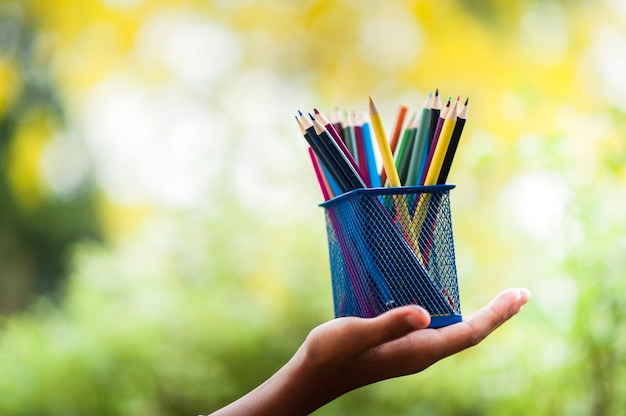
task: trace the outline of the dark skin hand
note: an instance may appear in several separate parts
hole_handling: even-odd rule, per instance
[[[417,373],[446,357],[478,344],[498,327],[520,311],[531,295],[527,289],[509,289],[502,292],[478,312],[460,323],[437,329],[427,328],[430,322],[430,315],[421,307],[412,305],[395,308],[375,318],[361,318],[351,317],[334,319],[313,329],[296,353],[282,368],[263,384],[233,403],[215,412],[213,416],[236,415],[306,415],[338,397],[354,389],[386,379]]]

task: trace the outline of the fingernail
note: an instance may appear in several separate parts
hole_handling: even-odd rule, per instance
[[[531,292],[526,288],[518,288],[518,290],[521,296],[524,300],[524,304],[525,303],[531,298]]]
[[[429,312],[424,308],[418,305],[413,305],[413,308],[417,310],[422,315],[421,317],[414,314],[407,315],[408,322],[415,328],[423,328],[427,326],[430,322],[431,318]]]

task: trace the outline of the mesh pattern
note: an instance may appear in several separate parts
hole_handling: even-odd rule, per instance
[[[322,204],[325,209],[335,313],[336,317],[345,316],[371,317],[398,306],[409,304],[419,304],[428,310],[434,319],[430,326],[441,326],[460,321],[461,317],[450,208],[449,191],[454,185],[439,185],[424,187],[358,189]]]

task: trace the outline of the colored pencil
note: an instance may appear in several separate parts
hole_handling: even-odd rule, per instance
[[[313,116],[306,117],[299,111],[296,117],[302,134],[307,141],[318,163],[318,170],[325,181],[325,186],[331,198],[354,189],[387,186],[393,187],[444,184],[448,178],[467,118],[468,99],[461,105],[459,96],[454,104],[450,97],[442,108],[438,87],[433,94],[429,94],[419,113],[414,113],[408,118],[408,106],[400,105],[397,110],[392,136],[387,137],[381,115],[373,99],[369,96],[369,112],[358,118],[354,111],[342,111],[335,109],[335,119],[331,121],[315,108]]]
[[[345,153],[341,151],[339,146],[319,120],[316,119],[313,115],[309,114],[313,125],[314,130],[322,144],[327,150],[338,167],[340,171],[344,174],[348,181],[350,190],[367,187],[359,174],[349,161]]]
[[[401,141],[397,149],[395,160],[396,167],[402,184],[405,185],[409,167],[410,159],[417,131],[417,122],[415,113],[414,112],[407,124]]]
[[[368,187],[371,187],[371,182],[368,175],[364,173],[368,171],[368,164],[364,141],[362,131],[362,125],[359,121],[357,117],[356,113],[352,112],[352,121],[354,128],[355,140],[357,152],[358,160],[358,165],[362,178]]]
[[[370,117],[383,162],[383,167],[389,180],[390,186],[395,187],[401,186],[398,174],[394,162],[393,157],[384,128],[381,116],[372,98],[369,96],[369,105]]]
[[[334,196],[331,191],[327,179],[322,171],[319,161],[312,148],[310,146],[308,149],[308,153],[310,157],[314,170],[317,179],[325,201],[329,200]]]
[[[325,145],[323,145],[319,137],[316,133],[312,122],[309,118],[302,116],[296,118],[301,125],[305,132],[304,136],[308,143],[320,160],[323,166],[328,170],[329,174],[336,182],[341,190],[341,193],[347,192],[353,189],[348,179],[339,167],[327,149]]]
[[[404,105],[400,105],[398,111],[394,125],[394,129],[390,138],[390,148],[392,153],[395,154],[400,136],[403,129],[404,122],[408,109],[408,107]],[[381,173],[381,182],[384,183],[386,182],[387,178],[386,172],[383,170]]]
[[[428,141],[429,145],[429,150],[433,140],[434,136],[441,110],[441,100],[440,100],[438,88],[437,88],[432,102],[431,109],[431,119],[429,139]]]
[[[309,147],[309,153],[313,153],[315,157],[314,169],[316,164],[318,165],[321,172],[323,181],[326,188],[331,197],[342,194],[343,192],[341,188],[337,182],[333,177],[329,170],[321,161],[319,156],[315,155],[315,152],[312,147]],[[296,120],[302,134],[307,140],[310,144],[309,138],[308,140],[307,135],[308,134],[301,118],[303,113],[299,111],[299,116],[296,116]]]
[[[361,130],[364,145],[366,153],[369,180],[372,187],[381,187],[382,185],[380,180],[380,176],[378,171],[376,157],[374,150],[374,145],[372,137],[372,133],[371,128],[367,115],[364,115],[362,119]]]
[[[443,163],[437,182],[437,184],[442,184],[446,183],[447,178],[459,143],[467,117],[468,107],[468,97],[463,105],[459,110],[457,114],[457,118],[447,151],[445,155]]]
[[[423,185],[425,181],[438,140],[447,112],[450,110],[451,98],[449,98],[446,104],[440,112],[440,115],[435,130],[434,135],[430,144],[427,158],[424,166],[422,170],[419,184]]]
[[[449,146],[453,130],[456,123],[457,101],[450,109],[447,114],[437,141],[436,148],[433,154],[426,178],[423,185],[435,185],[439,176],[448,147]]]
[[[341,188],[337,182],[333,177],[328,169],[321,163],[320,159],[316,156],[318,160],[320,163],[320,167],[328,184],[330,190],[334,197],[342,194],[343,192]]]
[[[342,141],[344,140],[343,135],[343,126],[341,120],[341,115],[340,110],[336,107],[335,113],[335,117],[332,121],[333,126],[338,135],[341,139]]]
[[[341,151],[346,157],[350,163],[357,172],[365,182],[365,175],[355,159],[347,148],[345,144],[342,140],[335,128],[333,124],[321,113],[316,109],[314,111],[315,117],[319,119],[321,123],[326,129],[339,147]]]
[[[344,111],[344,115],[342,119],[343,133],[343,139],[345,144],[352,156],[356,159],[356,150],[354,140],[354,127],[351,123],[348,111]]]
[[[430,117],[432,97],[429,96],[426,100],[422,108],[419,126],[418,127],[415,142],[412,149],[406,181],[406,185],[411,186],[419,185],[420,175],[426,160],[428,153],[428,139],[430,132]]]

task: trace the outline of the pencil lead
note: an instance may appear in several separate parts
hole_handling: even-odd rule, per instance
[[[435,95],[437,98],[439,95],[439,93],[438,88],[436,88]]]
[[[309,116],[311,120],[315,120],[315,117],[310,113],[308,113]]]
[[[298,112],[299,116],[303,116],[303,114],[301,110],[298,110]]]
[[[467,97],[464,104],[466,107],[468,104],[469,97]]]
[[[319,114],[319,112],[317,108],[314,108],[314,114],[317,114],[315,115]]]

